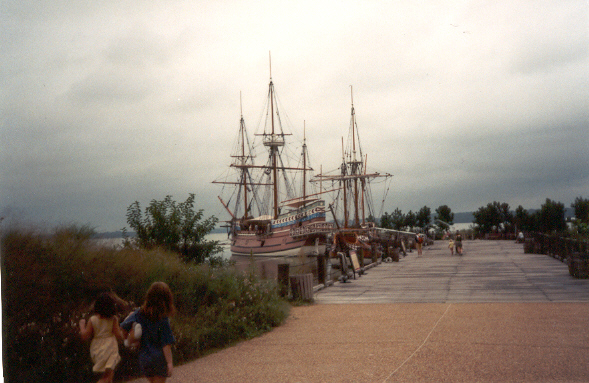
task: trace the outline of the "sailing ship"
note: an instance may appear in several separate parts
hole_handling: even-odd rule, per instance
[[[237,142],[231,155],[233,159],[230,168],[237,171],[234,180],[217,180],[212,183],[233,185],[234,193],[227,202],[218,197],[231,217],[226,226],[231,240],[230,250],[233,256],[268,256],[272,257],[307,256],[323,254],[326,242],[326,237],[334,228],[333,223],[326,222],[325,201],[307,192],[307,174],[314,169],[309,166],[307,148],[305,139],[302,146],[302,161],[292,167],[289,163],[287,137],[291,135],[283,130],[281,116],[278,110],[279,105],[270,71],[270,78],[267,102],[265,106],[265,121],[263,133],[255,135],[261,138],[262,145],[267,156],[265,164],[259,165],[255,163],[256,154],[247,133],[242,111]],[[293,173],[302,174],[302,179],[298,178],[303,188],[297,189]]]
[[[381,180],[385,185],[385,194],[383,198],[383,204],[389,189],[387,185],[393,176],[388,173],[368,172],[367,165],[368,157],[362,151],[353,99],[353,93],[351,88],[351,113],[347,144],[345,148],[342,137],[342,161],[340,167],[334,172],[323,174],[317,174],[310,182],[315,183],[326,184],[336,193],[333,202],[329,205],[329,209],[333,214],[333,218],[336,229],[330,234],[327,252],[331,258],[340,258],[345,255],[355,267],[362,268],[362,258],[375,258],[391,254],[392,249],[403,248],[407,240],[415,235],[411,233],[381,228],[377,226],[375,217],[380,217],[382,213],[382,205],[379,212],[375,212],[372,193],[370,185],[372,181]],[[345,257],[339,261],[345,262]],[[355,260],[358,256],[359,262]]]
[[[232,161],[230,167],[235,173],[233,179],[217,180],[212,183],[230,185],[233,192],[226,202],[220,195],[219,199],[231,217],[226,223],[230,240],[231,253],[235,256],[278,257],[327,255],[331,258],[338,258],[344,263],[354,255],[375,258],[389,252],[392,247],[399,247],[404,237],[411,234],[376,227],[375,220],[383,213],[374,211],[370,183],[375,180],[389,180],[393,175],[367,171],[367,156],[362,151],[352,95],[350,123],[347,146],[344,150],[342,137],[342,163],[335,173],[317,174],[307,181],[307,176],[313,169],[309,166],[306,140],[304,138],[300,160],[295,166],[289,164],[288,149],[291,145],[287,138],[292,135],[284,131],[277,97],[270,69],[270,80],[264,114],[263,132],[255,135],[263,148],[266,157],[264,165],[256,163],[257,156],[248,134],[242,112],[237,140],[231,155]],[[307,183],[319,186],[319,192],[310,194],[307,190]],[[332,203],[327,206],[323,196],[335,192]],[[331,222],[326,221],[327,209],[331,212]],[[295,187],[297,178],[300,183],[301,189]],[[293,177],[293,173],[303,176]],[[322,185],[332,183],[327,188]]]

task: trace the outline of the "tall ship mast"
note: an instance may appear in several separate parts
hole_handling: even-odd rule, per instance
[[[326,235],[333,230],[333,224],[325,221],[325,202],[313,195],[307,195],[307,172],[314,170],[309,166],[305,137],[302,148],[302,163],[291,165],[287,155],[290,144],[286,138],[292,135],[283,131],[281,114],[278,109],[278,100],[270,72],[267,102],[264,114],[265,118],[263,132],[254,135],[260,139],[266,154],[266,163],[260,166],[254,162],[254,145],[250,145],[242,113],[237,143],[231,156],[233,160],[229,168],[237,171],[234,179],[212,181],[218,184],[233,185],[234,194],[226,201],[219,195],[219,199],[232,218],[227,222],[231,239],[231,251],[233,255],[274,256],[321,255],[325,249]],[[301,188],[296,187],[294,173],[302,173]],[[235,205],[230,204],[235,197]]]
[[[250,142],[246,127],[241,104],[241,91],[240,94],[240,113],[241,111],[240,125],[236,141],[231,155],[232,161],[229,168],[237,170],[237,176],[229,180],[216,180],[212,183],[221,184],[234,185],[236,193],[235,202],[233,209],[220,196],[217,196],[231,217],[231,222],[241,220],[247,220],[252,206],[253,201],[248,196],[248,192],[251,188],[260,184],[254,181],[252,171],[255,167],[254,162],[253,146]]]
[[[345,147],[342,137],[342,161],[337,173],[321,174],[316,175],[311,182],[333,183],[337,184],[337,194],[333,201],[341,215],[341,221],[343,228],[361,228],[370,225],[367,221],[367,211],[369,216],[375,217],[378,213],[374,211],[370,182],[376,179],[389,179],[393,175],[386,173],[382,174],[377,172],[367,173],[367,156],[362,151],[353,100],[353,93],[351,90],[351,112],[347,143]],[[338,217],[333,218],[338,222]]]
[[[392,175],[388,173],[369,172],[367,166],[367,156],[362,151],[353,99],[353,92],[351,92],[351,112],[347,143],[345,147],[342,137],[342,161],[337,171],[316,175],[311,182],[326,185],[333,189],[324,193],[334,193],[333,201],[329,206],[336,228],[329,236],[329,243],[326,247],[326,254],[335,262],[339,262],[342,270],[346,270],[349,265],[355,271],[362,271],[364,259],[368,257],[374,259],[394,254],[393,248],[405,248],[408,239],[414,236],[414,233],[403,232],[377,227],[376,220],[382,213],[382,207],[376,212],[372,201],[371,182],[378,180],[384,181],[384,189],[388,191],[387,183],[391,179]],[[348,278],[345,272],[342,276],[344,281]],[[386,198],[386,193],[382,200],[383,204]]]

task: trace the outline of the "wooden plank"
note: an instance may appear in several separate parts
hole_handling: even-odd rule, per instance
[[[359,262],[357,253],[355,250],[351,250],[349,253],[352,264],[354,271],[357,271],[361,269],[360,263]]]

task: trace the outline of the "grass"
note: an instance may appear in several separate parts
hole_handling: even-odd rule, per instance
[[[141,303],[148,287],[155,281],[165,281],[174,293],[178,313],[171,320],[176,342],[173,349],[175,363],[180,364],[242,340],[256,336],[282,323],[288,315],[289,304],[279,297],[276,282],[259,280],[254,273],[239,273],[228,267],[219,268],[182,262],[176,254],[159,250],[117,249],[97,246],[91,238],[92,231],[86,227],[65,227],[46,233],[30,229],[12,229],[2,232],[2,292],[4,355],[4,374],[8,382],[90,382],[96,379],[92,376],[88,344],[78,337],[78,321],[89,317],[93,301],[99,292],[112,290],[130,304],[119,312],[120,320]],[[137,376],[136,356],[120,344],[120,352],[123,359],[116,372],[117,379]]]

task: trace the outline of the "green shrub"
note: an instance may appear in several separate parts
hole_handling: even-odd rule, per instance
[[[91,239],[92,231],[85,227],[60,228],[51,234],[44,234],[32,230],[14,229],[2,233],[2,292],[4,355],[4,374],[8,382],[93,382],[88,343],[82,341],[78,335],[78,321],[89,317],[93,300],[100,291],[112,290],[130,304],[119,313],[121,320],[133,309],[142,303],[144,295],[151,283],[158,280],[167,282],[174,294],[178,312],[171,322],[177,342],[173,349],[175,363],[182,363],[232,343],[255,336],[280,324],[288,314],[288,304],[280,299],[274,281],[260,281],[252,274],[237,273],[228,267],[219,268],[182,262],[177,254],[160,250],[111,249],[97,246]],[[136,355],[120,345],[120,351],[123,359],[116,372],[118,378],[137,375]]]
[[[205,236],[212,231],[219,220],[213,216],[203,220],[204,210],[195,210],[195,194],[191,193],[185,202],[178,203],[169,195],[162,201],[152,200],[143,214],[138,200],[127,208],[127,222],[136,233],[136,237],[131,239],[126,238],[127,244],[133,244],[146,249],[160,247],[181,254],[184,259],[202,263],[223,250],[217,241],[206,241]]]

